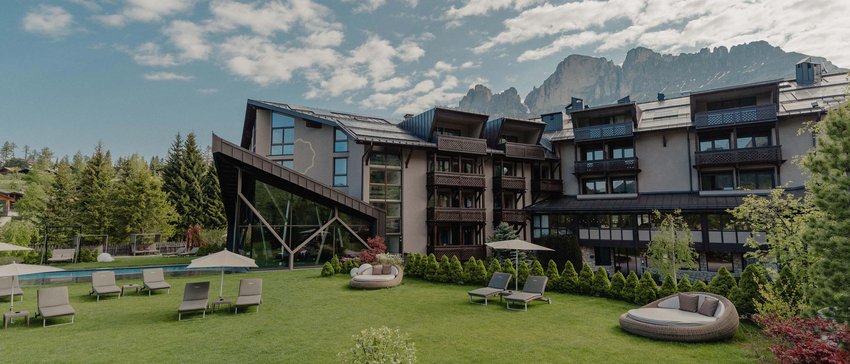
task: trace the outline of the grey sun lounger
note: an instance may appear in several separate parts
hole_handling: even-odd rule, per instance
[[[155,268],[151,269],[147,269],[143,270],[143,288],[147,290],[150,296],[152,291],[163,289],[167,289],[169,294],[170,292],[171,285],[164,280],[164,272],[162,268]]]
[[[101,295],[112,294],[119,294],[119,299],[120,297],[121,289],[116,285],[115,274],[111,271],[104,271],[100,272],[94,272],[92,275],[92,288],[88,295],[96,294],[98,302]]]
[[[43,327],[46,327],[46,319],[64,316],[72,316],[71,323],[74,323],[76,312],[69,303],[68,287],[52,287],[38,289],[37,294],[37,306],[38,308],[37,315],[42,317],[43,321]]]
[[[535,300],[545,301],[551,305],[551,299],[543,297],[548,279],[546,276],[529,276],[524,285],[522,291],[518,292],[514,292],[505,297],[506,305],[508,309],[514,310],[511,306],[512,303],[522,303],[524,307],[523,311],[527,311],[528,303]]]
[[[3,277],[0,277],[0,297],[9,297],[14,294],[16,296],[20,296],[20,301],[23,302],[23,292],[20,287],[17,276],[7,276]]]
[[[507,287],[511,279],[512,275],[508,273],[499,272],[495,272],[489,282],[487,287],[479,288],[468,292],[470,303],[482,304],[481,302],[475,302],[472,297],[479,297],[484,299],[483,304],[487,306],[489,297],[496,296],[502,297],[504,292],[506,292]]]
[[[176,255],[179,256],[193,256],[197,254],[199,250],[199,248],[198,247],[194,247],[190,249],[191,250],[181,252]]]
[[[240,279],[239,294],[236,300],[235,307],[235,313],[238,313],[238,308],[243,307],[257,306],[257,312],[259,312],[259,307],[262,302],[262,279]]]
[[[182,314],[201,311],[202,313],[202,318],[205,317],[205,312],[208,306],[209,292],[210,282],[202,282],[186,283],[183,300],[178,309],[178,321],[182,320]]]

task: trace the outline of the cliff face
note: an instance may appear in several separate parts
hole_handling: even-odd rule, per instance
[[[712,50],[705,48],[695,53],[684,53],[677,55],[664,55],[642,47],[632,49],[627,54],[621,67],[606,59],[572,54],[558,64],[554,72],[539,87],[535,87],[525,98],[524,103],[518,103],[519,98],[514,87],[494,96],[486,86],[478,85],[469,91],[460,103],[460,108],[496,116],[530,117],[561,110],[569,103],[570,97],[578,97],[584,99],[586,106],[612,103],[627,95],[634,101],[644,101],[654,99],[659,92],[676,97],[683,92],[723,87],[732,85],[792,77],[794,73],[794,65],[807,55],[786,51],[762,41],[727,48],[719,47]],[[838,69],[826,60],[823,65],[829,71]]]

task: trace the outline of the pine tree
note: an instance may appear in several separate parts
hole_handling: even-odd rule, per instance
[[[131,234],[159,233],[165,236],[173,236],[175,228],[172,224],[177,218],[176,212],[162,188],[162,181],[150,172],[147,165],[143,159],[137,155],[132,155],[126,161],[118,172],[118,182],[115,187],[115,199],[114,220],[119,228],[114,231],[118,240],[123,240]]]
[[[189,200],[189,204],[186,208],[186,214],[183,218],[183,223],[190,225],[201,224],[205,227],[209,227],[206,208],[208,204],[207,200],[214,197],[205,195],[203,187],[204,176],[207,172],[207,165],[201,152],[196,142],[196,138],[194,133],[188,133],[184,147],[182,178],[186,183],[185,192]]]
[[[798,307],[805,303],[804,295],[795,274],[793,269],[787,264],[780,272],[779,277],[775,285],[775,289],[779,298],[785,302],[787,302],[790,307]]]
[[[603,268],[599,267],[595,273],[593,278],[592,285],[592,290],[594,295],[602,297],[607,297],[610,293],[611,283],[608,276],[608,272]]]
[[[524,285],[524,284],[527,279],[529,275],[529,271],[530,271],[528,264],[524,261],[519,265],[519,269],[517,273],[518,282],[520,285]]]
[[[208,163],[203,179],[203,193],[205,200],[203,208],[204,226],[208,228],[221,228],[226,226],[226,219],[224,213],[224,208],[222,200],[220,187],[216,173],[215,164]]]
[[[334,269],[335,273],[339,274],[344,272],[343,271],[343,267],[337,255],[335,253],[330,261],[330,262]]]
[[[188,190],[187,183],[184,177],[184,143],[181,134],[178,132],[168,152],[165,163],[162,168],[163,188],[166,192],[169,200],[174,207],[179,217],[176,232],[172,238],[177,239],[182,239],[181,233],[186,227],[190,226],[186,217],[189,213],[190,198],[188,194]]]
[[[100,234],[112,234],[116,224],[112,221],[114,206],[113,180],[115,173],[112,164],[110,151],[104,151],[103,143],[98,143],[93,154],[88,160],[78,182],[79,194],[80,220],[85,233]]]
[[[593,294],[593,278],[594,274],[593,271],[587,262],[584,262],[581,271],[579,272],[578,279],[578,284],[579,292],[583,294]]]
[[[694,292],[709,292],[708,286],[707,286],[703,280],[696,280],[693,285],[692,290]]]
[[[489,239],[490,242],[518,239],[518,232],[509,224],[503,222],[494,227],[493,233]],[[517,256],[519,261],[523,261],[527,260],[527,253],[524,251],[504,250],[500,249],[494,251],[493,257],[500,260],[509,259],[517,260]]]
[[[756,313],[756,302],[760,303],[764,303],[764,298],[760,292],[760,287],[766,286],[767,282],[767,277],[764,267],[758,264],[750,264],[744,270],[741,275],[738,286],[733,295],[732,300],[739,314],[744,316],[748,316]]]
[[[693,291],[693,288],[691,283],[687,275],[685,275],[679,281],[677,285],[678,291],[679,292],[684,293]]]
[[[649,303],[657,299],[658,293],[658,288],[654,280],[649,272],[645,272],[641,278],[635,290],[635,303],[640,305],[644,305]]]
[[[564,270],[561,274],[559,285],[558,284],[560,292],[573,293],[579,293],[578,285],[578,281],[579,277],[571,261],[567,260],[565,264]]]
[[[547,283],[547,290],[556,290],[561,278],[559,273],[557,264],[555,261],[550,259],[547,265],[547,270],[546,268],[545,274],[548,278]]]
[[[658,295],[660,297],[665,297],[673,294],[678,292],[678,288],[676,283],[674,282],[672,277],[668,273],[665,277],[659,290]]]
[[[611,284],[609,292],[611,297],[618,299],[623,299],[623,291],[626,285],[626,279],[620,271],[618,271],[611,277]]]
[[[76,216],[75,211],[78,200],[76,188],[72,175],[71,166],[66,158],[60,161],[55,174],[50,188],[47,194],[48,199],[46,217],[50,224],[57,225],[74,225]]]
[[[634,271],[631,271],[626,279],[626,283],[622,291],[622,300],[629,302],[635,302],[635,296],[637,288],[639,281],[638,277]]]
[[[709,292],[728,298],[732,292],[737,286],[735,279],[728,271],[725,267],[721,267],[715,277],[711,281],[708,286]]]

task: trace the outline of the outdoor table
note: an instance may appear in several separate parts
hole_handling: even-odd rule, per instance
[[[220,297],[212,301],[211,305],[213,313],[215,311],[217,307],[219,307],[223,305],[227,305],[228,306],[228,310],[229,312],[232,307],[232,303],[230,299]]]
[[[27,322],[27,326],[29,326],[30,312],[25,310],[20,311],[11,311],[3,313],[3,321],[4,329],[8,328],[8,323],[10,322],[14,323],[13,320],[16,317],[24,317]]]
[[[135,289],[136,293],[139,294],[142,287],[142,285],[138,284],[123,284],[121,290],[121,294],[119,297],[124,295],[125,288],[126,289]]]

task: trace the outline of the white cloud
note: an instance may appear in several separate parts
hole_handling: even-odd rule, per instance
[[[469,0],[466,4],[459,8],[452,6],[446,13],[449,18],[461,18],[469,16],[476,16],[485,15],[493,11],[511,8],[518,10],[523,9],[540,2],[539,0]]]
[[[398,115],[409,113],[417,113],[432,107],[437,106],[455,104],[465,93],[458,89],[459,83],[458,79],[454,76],[448,75],[439,84],[433,80],[429,79],[421,81],[409,89],[391,93],[379,92],[372,94],[360,102],[361,106],[365,108],[374,109],[385,109],[394,108],[394,113]]]
[[[353,9],[353,13],[370,13],[376,10],[387,3],[387,0],[342,0],[343,3],[352,3],[357,5]],[[401,0],[409,6],[415,8],[418,4],[418,0]]]
[[[341,29],[341,24],[325,20],[333,17],[333,12],[323,5],[315,3],[310,0],[290,0],[286,2],[276,1],[248,4],[229,0],[224,1],[214,1],[210,6],[210,11],[214,16],[211,25],[223,29],[231,29],[242,27],[251,29],[254,33],[265,36],[270,36],[277,32],[287,32],[293,27],[298,25],[311,32],[324,31],[332,29]]]
[[[163,29],[163,33],[168,36],[170,40],[181,52],[180,57],[182,61],[202,60],[206,60],[212,51],[212,47],[205,39],[204,28],[194,23],[187,21],[180,20],[171,22],[168,26]]]
[[[387,91],[395,89],[402,88],[409,86],[410,82],[409,78],[403,77],[394,77],[392,78],[376,82],[372,85],[374,90],[380,92]]]
[[[266,37],[241,35],[228,38],[220,47],[227,68],[233,73],[263,86],[289,81],[295,71],[309,69],[315,67],[327,67],[334,64],[340,57],[338,53],[331,49],[292,48],[276,44]]]
[[[339,46],[343,42],[344,35],[341,31],[335,30],[329,30],[325,31],[318,31],[308,35],[301,40],[306,46],[314,48],[335,47]]]
[[[403,61],[407,62],[414,61],[420,58],[425,54],[425,50],[422,48],[415,42],[411,40],[405,40],[399,47],[399,52],[398,57]]]
[[[70,34],[73,30],[73,16],[63,8],[56,6],[41,5],[30,10],[23,18],[22,23],[24,30],[28,32],[54,38],[60,38]]]
[[[170,72],[156,72],[152,73],[148,73],[143,75],[144,79],[154,81],[165,81],[172,80],[183,81],[187,81],[192,79],[195,77],[191,76],[183,75]]]
[[[118,47],[120,50],[130,55],[137,64],[148,66],[165,67],[172,67],[181,64],[173,54],[163,53],[159,45],[152,42],[146,42],[135,48]]]
[[[102,9],[101,5],[96,2],[98,1],[92,0],[68,0],[72,3],[80,6],[85,8],[90,11],[99,11]]]
[[[94,16],[94,18],[106,25],[117,27],[123,26],[132,21],[147,22],[158,21],[166,17],[189,10],[195,2],[194,0],[128,0],[122,10],[118,13]]]

